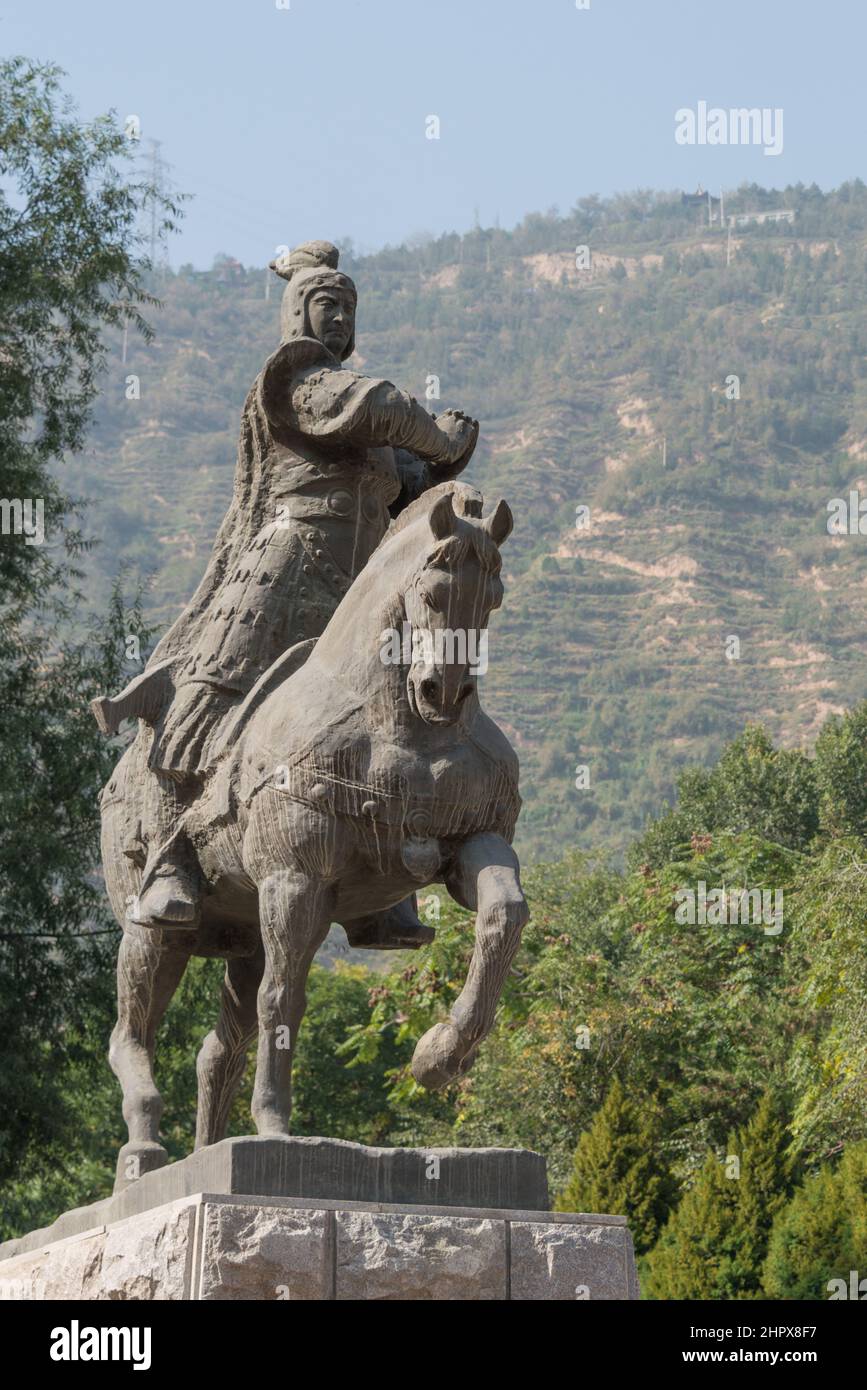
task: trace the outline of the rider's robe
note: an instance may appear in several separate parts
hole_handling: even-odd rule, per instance
[[[228,717],[271,664],[293,645],[320,635],[352,581],[378,545],[393,514],[429,486],[454,477],[465,464],[443,458],[444,438],[432,419],[413,399],[388,383],[345,370],[319,341],[303,338],[285,344],[267,361],[244,406],[233,499],[219,532],[206,573],[188,607],[157,646],[148,667],[171,660],[171,698],[156,719],[148,765],[181,779],[203,775]]]

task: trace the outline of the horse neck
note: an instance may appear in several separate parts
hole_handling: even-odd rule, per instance
[[[406,670],[401,665],[382,663],[383,631],[394,628],[401,634],[405,615],[403,596],[420,565],[419,554],[425,529],[430,535],[426,517],[421,519],[382,544],[359,573],[316,644],[315,660],[336,682],[356,692],[366,703],[382,708],[384,724],[412,717],[405,689]]]
[[[402,663],[384,663],[381,657],[384,631],[395,630],[402,641],[405,618],[404,595],[423,562],[424,548],[432,539],[426,514],[383,543],[356,578],[316,645],[314,655],[317,667],[322,668],[337,682],[355,692],[366,705],[369,725],[403,743],[410,739],[427,747],[449,745],[457,738],[458,732],[477,712],[477,697],[468,700],[460,719],[453,725],[433,726],[425,724],[411,709],[406,689],[407,667]]]

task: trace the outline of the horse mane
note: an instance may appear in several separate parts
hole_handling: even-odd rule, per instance
[[[387,558],[384,554],[409,526],[428,516],[434,505],[445,495],[450,495],[456,516],[469,524],[461,527],[437,547],[432,558],[439,558],[457,549],[460,558],[471,545],[485,568],[492,569],[491,552],[500,553],[484,528],[470,524],[482,518],[483,496],[476,488],[456,480],[451,480],[430,488],[406,506],[391,523],[374,554],[378,566],[385,563]]]
[[[483,496],[477,489],[457,480],[451,480],[435,486],[422,493],[405,507],[391,523],[380,545],[384,545],[395,535],[423,515],[427,515],[438,500],[445,494],[451,494],[456,515],[466,517],[480,518],[482,514]]]

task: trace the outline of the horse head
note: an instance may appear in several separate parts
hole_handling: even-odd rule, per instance
[[[411,574],[403,592],[403,609],[411,634],[411,659],[405,685],[411,711],[428,724],[448,725],[456,722],[466,701],[476,693],[476,677],[486,669],[488,618],[502,602],[500,546],[512,531],[513,519],[507,503],[501,499],[488,517],[474,516],[465,505],[462,517],[456,513],[451,492],[438,498],[427,516],[429,542],[422,563]]]
[[[451,480],[420,496],[405,508],[354,581],[318,641],[300,679],[309,680],[322,669],[344,690],[352,691],[374,711],[381,727],[418,722],[431,726],[455,725],[465,709],[469,715],[476,699],[476,677],[486,669],[488,617],[503,599],[499,547],[512,530],[512,515],[505,501],[498,502],[487,518],[482,516],[482,497],[474,488]],[[296,695],[290,703],[300,709]]]

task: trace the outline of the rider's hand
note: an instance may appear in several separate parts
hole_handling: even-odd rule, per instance
[[[449,409],[435,418],[439,429],[446,437],[446,455],[442,462],[453,464],[471,455],[475,447],[479,431],[479,423],[459,410]]]

